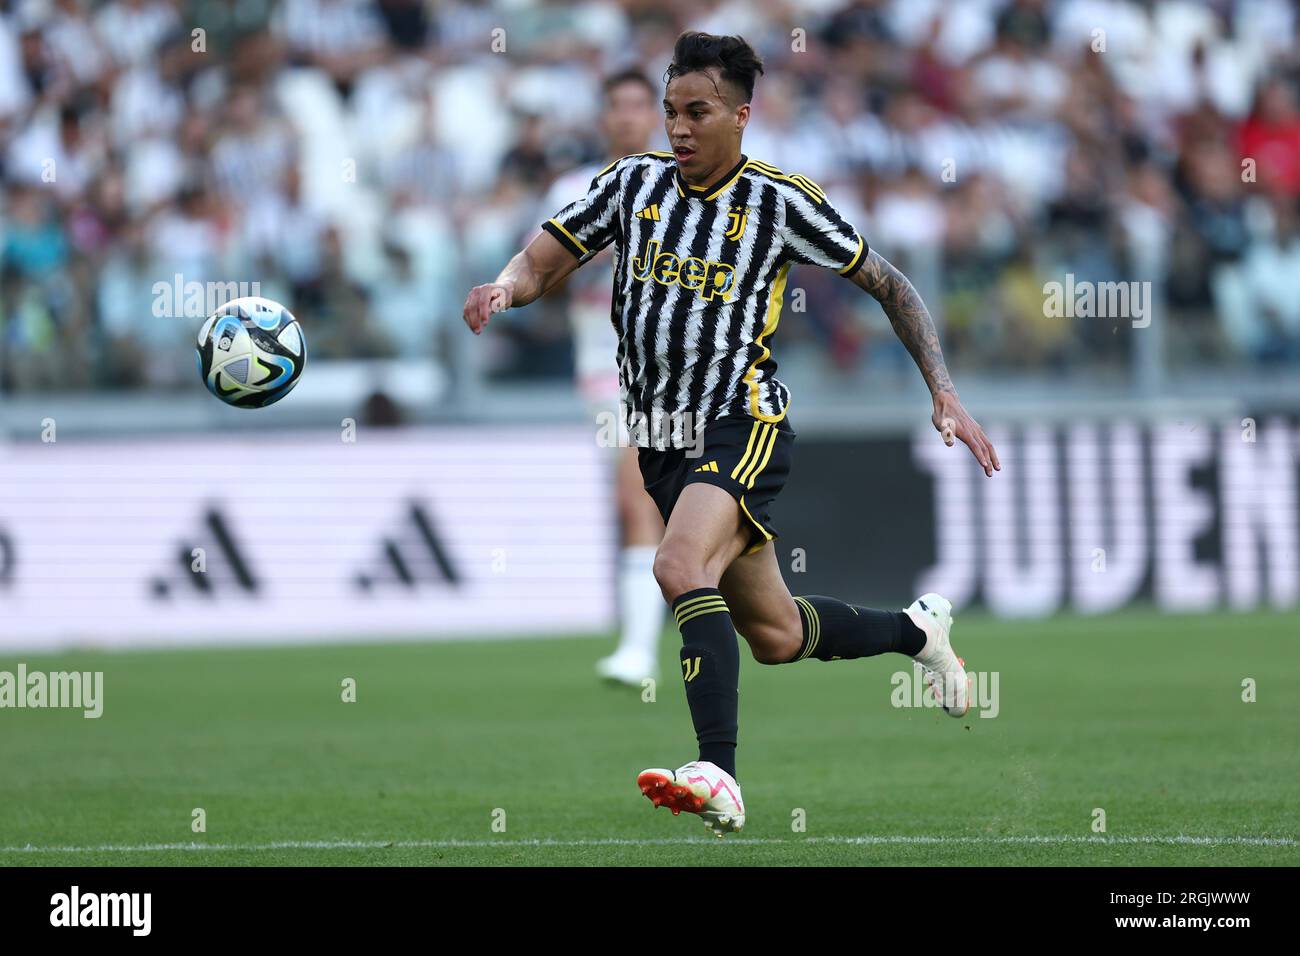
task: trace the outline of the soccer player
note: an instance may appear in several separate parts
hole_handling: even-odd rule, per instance
[[[597,250],[613,243],[616,252],[613,320],[619,334],[617,361],[644,484],[667,523],[653,571],[683,638],[681,654],[685,692],[697,737],[698,758],[675,770],[651,768],[638,775],[638,787],[657,806],[697,813],[716,834],[742,829],[745,812],[735,767],[738,721],[739,631],[760,663],[781,664],[813,658],[829,662],[898,652],[915,658],[947,713],[961,718],[969,708],[968,678],[950,643],[951,604],[936,593],[923,595],[902,612],[864,608],[825,596],[790,596],[776,560],[771,509],[789,471],[794,433],[787,415],[789,392],[776,378],[771,349],[790,267],[797,262],[834,270],[878,300],[933,395],[933,423],[948,446],[961,439],[989,477],[1001,467],[995,450],[958,398],[946,368],[932,319],[909,281],[865,242],[813,182],[743,155],[740,146],[761,61],[744,39],[689,32],[679,37],[665,75],[664,116],[671,151],[628,155],[600,171],[583,197],[563,208],[493,282],[470,290],[463,318],[477,335],[492,313],[536,300]]]
[[[657,651],[666,609],[653,573],[654,556],[665,529],[657,507],[642,485],[636,449],[620,441],[616,447],[615,500],[621,535],[621,547],[616,575],[620,631],[616,651],[597,662],[596,669],[602,678],[639,687],[645,677],[657,677]],[[603,266],[577,273],[566,283],[578,388],[595,420],[621,419],[618,369],[613,360],[619,341],[611,320],[612,288],[608,266],[613,255],[598,252],[591,256]],[[628,70],[609,77],[603,84],[604,106],[601,121],[610,159],[644,152],[659,122],[658,91],[642,72]],[[603,165],[578,169],[555,180],[544,204],[548,211],[560,208],[585,191]],[[626,429],[619,429],[618,438],[627,439]]]

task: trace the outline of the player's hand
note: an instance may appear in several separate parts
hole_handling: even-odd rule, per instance
[[[464,321],[475,334],[479,334],[488,322],[490,315],[508,309],[512,302],[513,289],[508,285],[497,283],[489,283],[474,287],[468,295],[463,312]]]
[[[942,392],[934,398],[934,413],[931,420],[948,446],[952,446],[955,439],[959,439],[968,447],[988,477],[992,476],[994,470],[1000,470],[1000,463],[995,449],[977,422],[970,416],[954,393]]]

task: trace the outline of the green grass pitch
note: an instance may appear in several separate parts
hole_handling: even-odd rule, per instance
[[[643,766],[676,766],[696,756],[672,636],[666,637],[656,700],[596,682],[592,664],[610,643],[593,638],[0,657],[0,670],[103,670],[105,714],[96,721],[67,710],[0,710],[0,865],[517,864],[1300,865],[1300,618],[1292,614],[1168,616],[1135,611],[1108,617],[1009,623],[973,614],[958,617],[953,640],[971,670],[999,673],[999,715],[955,720],[936,710],[892,707],[890,675],[911,665],[897,654],[861,661],[765,667],[744,657],[738,771],[749,815],[744,833],[718,841],[696,817],[654,810],[634,785]],[[356,679],[357,702],[342,702],[341,682]],[[190,829],[195,807],[206,813],[206,833]],[[1106,832],[1092,831],[1094,807],[1106,811]],[[1246,677],[1257,682],[1257,701],[1241,700]]]

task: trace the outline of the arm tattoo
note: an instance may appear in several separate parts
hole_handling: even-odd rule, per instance
[[[933,394],[955,391],[947,371],[935,326],[929,312],[909,280],[896,267],[872,250],[851,280],[878,301],[887,315],[896,334],[912,356]]]

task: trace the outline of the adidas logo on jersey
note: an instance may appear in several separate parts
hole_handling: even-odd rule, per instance
[[[637,218],[645,219],[657,222],[660,221],[659,209],[658,204],[652,204],[636,212],[634,215]]]

